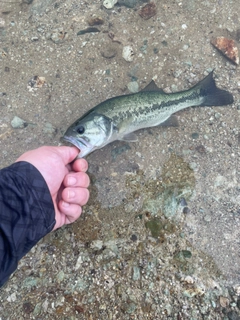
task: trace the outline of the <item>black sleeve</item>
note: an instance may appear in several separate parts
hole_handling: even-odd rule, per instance
[[[38,170],[32,164],[25,162],[17,162],[6,168],[0,170],[0,287],[4,284],[12,273],[17,267],[18,261],[42,238],[53,229],[55,222],[55,214],[53,202],[47,185],[44,179]]]

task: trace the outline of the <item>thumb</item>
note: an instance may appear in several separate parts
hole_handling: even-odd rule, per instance
[[[60,146],[56,148],[63,161],[65,165],[66,165],[72,162],[77,156],[80,150],[73,146],[73,147],[64,146]]]

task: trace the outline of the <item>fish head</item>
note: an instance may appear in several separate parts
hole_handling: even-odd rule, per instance
[[[85,115],[76,121],[68,128],[63,137],[65,141],[69,142],[78,148],[80,151],[77,158],[81,158],[87,155],[93,151],[100,148],[104,146],[110,142],[113,131],[113,124],[110,118],[100,114],[94,112],[90,112]]]

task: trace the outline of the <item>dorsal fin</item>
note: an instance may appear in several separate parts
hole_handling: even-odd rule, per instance
[[[146,87],[141,90],[141,92],[150,91],[155,91],[165,93],[163,90],[164,89],[159,88],[154,81],[153,79]]]

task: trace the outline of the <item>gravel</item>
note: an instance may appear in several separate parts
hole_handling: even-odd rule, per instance
[[[211,37],[226,36],[234,39],[239,48],[238,1],[226,2],[192,1],[170,2],[130,1],[113,1],[109,9],[104,8],[103,1],[68,1],[36,0],[31,1],[1,3],[0,13],[0,64],[2,72],[0,95],[1,114],[0,118],[1,166],[8,166],[24,151],[43,145],[57,145],[65,129],[82,114],[97,104],[111,97],[141,90],[153,79],[158,87],[170,92],[190,88],[213,69],[217,85],[233,93],[236,102],[231,106],[191,108],[177,113],[180,124],[178,128],[152,128],[137,132],[138,141],[134,143],[116,142],[88,155],[91,199],[77,222],[48,235],[21,260],[17,270],[0,292],[0,319],[145,319],[198,319],[219,320],[240,319],[240,272],[239,155],[239,90],[240,70],[211,46]],[[91,29],[88,22],[93,20],[102,22]]]

